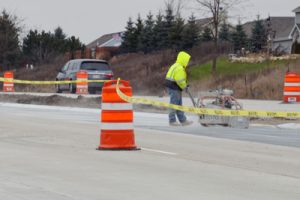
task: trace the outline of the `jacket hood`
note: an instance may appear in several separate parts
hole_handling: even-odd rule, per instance
[[[180,64],[184,67],[186,68],[190,60],[191,56],[187,53],[183,51],[182,51],[178,54],[176,63]]]

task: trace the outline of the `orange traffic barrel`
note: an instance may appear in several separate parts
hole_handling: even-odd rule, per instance
[[[81,81],[79,82],[77,82],[76,87],[76,94],[88,94],[88,81],[87,83],[88,77],[88,73],[86,71],[82,70],[81,70],[76,73],[77,81]]]
[[[14,77],[14,73],[11,71],[6,71],[4,74],[4,78],[8,80],[4,81],[3,86],[3,92],[14,92],[14,85],[13,81]]]
[[[291,103],[296,102],[300,102],[300,75],[295,73],[288,72],[285,77],[284,88],[284,102]]]
[[[113,80],[105,83],[102,89],[102,100],[101,125],[101,130],[99,150],[136,150],[138,149],[135,144],[135,141],[133,125],[133,111],[132,104],[126,102],[119,97],[116,91],[116,85],[117,81]],[[128,96],[132,96],[132,89],[129,82],[121,80],[119,86],[121,91]]]

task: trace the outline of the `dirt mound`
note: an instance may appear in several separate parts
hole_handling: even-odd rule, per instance
[[[45,96],[24,95],[13,95],[1,94],[0,97],[0,102],[14,103],[27,104],[43,105],[62,106],[72,107],[91,108],[100,108],[101,104],[101,98],[97,97],[92,97],[86,98],[88,97],[78,96],[77,98],[73,98],[65,97],[57,95]]]
[[[58,106],[72,107],[89,108],[101,108],[101,97],[88,97],[80,96],[80,94],[77,98],[63,97],[65,96],[55,95],[47,96],[25,95],[4,94],[0,94],[0,102],[10,103],[29,104],[39,105]],[[147,112],[156,113],[168,113],[168,109],[166,108],[160,108],[150,105],[142,105],[138,104],[137,106],[136,104],[132,106],[135,111]]]

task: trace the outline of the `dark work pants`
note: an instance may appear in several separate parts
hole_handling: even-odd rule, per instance
[[[170,104],[180,105],[181,107],[182,103],[182,92],[178,90],[175,90],[168,88],[168,92],[170,97]],[[170,109],[169,112],[169,123],[176,122],[176,115],[178,119],[181,123],[185,121],[186,121],[186,117],[183,111],[176,110],[174,109]]]

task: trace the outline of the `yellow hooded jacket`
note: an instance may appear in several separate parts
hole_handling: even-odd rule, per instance
[[[187,87],[187,79],[186,68],[190,60],[191,56],[187,53],[182,51],[178,54],[176,63],[172,65],[168,71],[167,76],[166,74],[166,79],[165,83],[166,87],[173,89],[183,90],[184,89]]]

